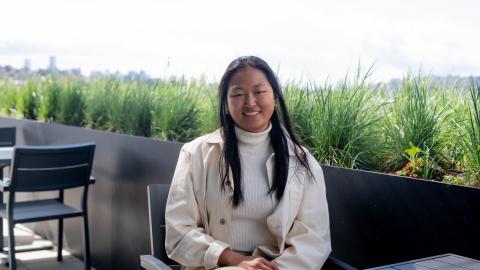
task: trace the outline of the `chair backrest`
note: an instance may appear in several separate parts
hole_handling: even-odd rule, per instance
[[[14,127],[0,127],[0,147],[5,147],[14,146],[16,142],[16,128]]]
[[[10,191],[42,191],[71,188],[75,187],[88,185],[90,177],[92,166],[95,147],[95,143],[86,143],[84,144],[61,145],[47,146],[23,146],[14,148],[11,175]]]
[[[147,186],[148,194],[149,223],[150,227],[151,251],[153,256],[161,260],[168,265],[173,266],[178,266],[178,263],[168,258],[165,249],[165,212],[166,204],[170,187],[170,184],[151,184]]]

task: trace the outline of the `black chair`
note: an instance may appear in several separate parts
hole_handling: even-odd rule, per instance
[[[147,270],[172,270],[181,269],[180,265],[167,257],[164,244],[165,242],[165,210],[170,184],[151,184],[147,186],[148,194],[149,224],[150,229],[151,249],[152,255],[141,255],[140,258],[142,267]],[[321,270],[357,270],[357,269],[338,259],[330,256]]]
[[[14,127],[0,127],[0,147],[13,147],[16,143],[16,128]],[[10,165],[11,161],[10,159],[6,160],[0,160],[0,179],[3,179],[4,172],[4,168],[8,167]],[[0,252],[2,252],[4,247],[3,230],[3,222],[0,222]],[[3,195],[4,194],[0,193],[0,202],[4,203],[3,202]]]
[[[7,204],[0,205],[0,216],[8,220],[9,252],[9,261],[10,269],[16,269],[15,250],[14,225],[18,223],[25,223],[55,219],[59,219],[58,234],[58,243],[57,260],[62,261],[63,233],[63,218],[83,217],[84,245],[84,261],[85,269],[91,269],[87,204],[89,184],[95,183],[94,179],[90,177],[95,149],[95,144],[91,143],[84,144],[48,146],[23,146],[14,148],[10,182],[5,178],[0,188],[0,192],[9,192],[9,198]],[[15,192],[30,192],[51,191],[58,190],[60,195],[56,198],[21,202],[15,202]],[[81,209],[76,209],[64,203],[64,189],[83,187],[83,196],[81,202]]]
[[[164,270],[181,269],[180,265],[174,261],[168,258],[165,249],[165,208],[170,186],[170,184],[151,184],[147,186],[148,198],[149,224],[151,244],[151,255],[141,255],[140,258],[142,267],[148,270]]]
[[[5,147],[14,146],[16,142],[16,128],[14,127],[0,127],[0,147]]]
[[[11,147],[15,145],[16,143],[16,128],[14,127],[0,127],[0,147]],[[3,168],[9,165],[10,165],[10,161],[0,161],[0,172],[3,179]]]

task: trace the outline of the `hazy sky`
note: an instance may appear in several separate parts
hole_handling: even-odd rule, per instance
[[[393,77],[402,77],[409,69],[418,70],[421,66],[423,71],[436,75],[480,75],[480,1],[471,0],[427,1],[417,0],[387,1],[383,0],[341,1],[309,1],[305,0],[279,1],[245,0],[239,1],[217,0],[107,0],[1,0],[0,5],[0,65],[11,65],[22,68],[25,58],[30,58],[34,69],[47,67],[49,55],[55,55],[59,69],[80,67],[85,75],[94,70],[105,70],[125,72],[129,70],[144,70],[154,77],[175,74],[190,76],[206,75],[209,79],[219,79],[230,61],[240,55],[257,55],[265,59],[279,73],[281,80],[309,78],[322,82],[327,78],[332,82],[342,78],[355,70],[359,62],[365,68],[375,63],[374,80],[388,80]]]

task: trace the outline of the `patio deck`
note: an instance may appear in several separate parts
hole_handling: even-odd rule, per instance
[[[63,250],[63,262],[57,262],[56,257],[56,250],[52,243],[52,242],[42,239],[38,236],[34,235],[29,229],[21,225],[17,225],[14,229],[17,243],[17,250],[22,248],[33,249],[45,247],[51,249],[47,249],[24,252],[16,252],[17,266],[18,270],[77,270],[83,270],[84,264],[81,260],[73,256],[67,251]],[[8,270],[9,268],[5,262],[9,260],[6,255],[0,253],[0,270]],[[4,243],[7,243],[6,227],[6,223],[4,223]]]
[[[84,268],[83,262],[77,258],[70,255],[65,254],[62,262],[56,262],[56,250],[48,250],[46,251],[36,251],[17,253],[17,270],[64,270],[83,270]],[[0,264],[0,270],[8,270],[9,268],[6,264]]]

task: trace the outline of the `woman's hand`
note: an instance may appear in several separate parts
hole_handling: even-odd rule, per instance
[[[247,270],[255,270],[259,269],[264,270],[278,270],[278,266],[273,262],[269,261],[263,257],[245,256],[244,260],[239,263],[238,266]]]
[[[218,263],[221,266],[237,266],[247,270],[254,270],[258,269],[263,270],[279,270],[278,266],[273,262],[269,261],[263,257],[253,256],[245,256],[231,250],[231,249],[227,248],[220,256]]]

